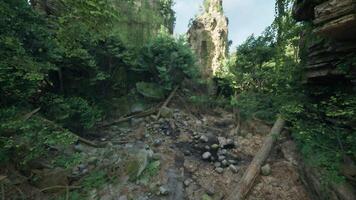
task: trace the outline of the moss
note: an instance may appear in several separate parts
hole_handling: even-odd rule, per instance
[[[126,174],[129,176],[129,180],[132,181],[136,180],[137,179],[140,167],[140,165],[139,161],[135,160],[132,160],[128,161],[126,166],[125,169]]]
[[[117,26],[114,27],[114,31],[128,44],[135,47],[140,47],[154,36],[160,31],[163,25],[167,30],[173,30],[174,20],[174,13],[171,7],[172,3],[169,1],[158,1],[150,2],[146,0],[132,0],[128,1],[118,0],[113,0],[114,5],[117,9],[119,13]]]

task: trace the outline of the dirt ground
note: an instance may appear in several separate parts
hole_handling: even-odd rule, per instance
[[[204,200],[209,199],[218,200],[225,199],[237,185],[249,163],[261,146],[265,137],[269,132],[270,126],[258,121],[253,121],[245,122],[242,127],[239,134],[232,135],[231,131],[234,127],[231,113],[226,112],[222,110],[218,110],[209,114],[203,114],[198,118],[181,110],[175,109],[172,118],[162,119],[158,122],[147,119],[144,124],[150,135],[142,136],[142,130],[136,132],[135,138],[141,138],[141,140],[153,147],[153,151],[160,156],[161,168],[158,176],[154,177],[150,182],[166,187],[169,192],[165,195],[153,193],[141,199],[171,199]],[[302,184],[296,169],[297,163],[295,159],[295,148],[293,142],[287,138],[285,132],[283,137],[279,139],[266,164],[269,164],[271,171],[269,175],[258,177],[247,199],[252,200],[309,200],[308,195]],[[203,135],[216,142],[219,137],[234,140],[234,147],[227,149],[225,155],[233,164],[234,169],[231,169],[231,163],[221,169],[223,170],[217,170],[217,160],[204,160],[201,155],[209,151],[207,146],[213,144],[208,142],[203,142],[200,140]],[[160,141],[159,145],[154,143]]]

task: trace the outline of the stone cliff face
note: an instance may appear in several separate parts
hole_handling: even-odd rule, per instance
[[[119,13],[119,17],[118,22],[116,27],[114,27],[124,40],[136,46],[140,46],[146,42],[153,37],[157,35],[160,30],[164,29],[170,33],[173,33],[174,23],[174,11],[169,7],[170,5],[167,0],[135,0],[131,1],[123,0],[113,0],[114,4],[117,9]]]
[[[306,83],[315,84],[313,85],[324,84],[328,85],[337,82],[341,82],[345,85],[352,85],[356,86],[356,68],[354,59],[356,54],[356,0],[297,0],[294,7],[294,18],[300,21],[306,21],[312,24],[312,32],[305,36],[315,38],[306,44],[304,44],[306,49],[305,68]]]
[[[164,29],[170,33],[173,33],[174,23],[175,19],[174,12],[171,8],[173,1],[169,0],[129,0],[131,1],[123,0],[110,0],[118,12],[119,17],[117,19],[116,25],[111,28],[119,35],[125,43],[134,46],[141,46],[157,34],[160,30]],[[58,0],[30,0],[32,6],[39,11],[47,14],[48,15],[57,15],[65,6],[63,2]]]
[[[356,0],[296,0],[293,10],[295,19],[299,21],[307,21],[310,25],[310,29],[303,34],[300,44],[303,50],[302,63],[304,63],[305,78],[308,89],[317,88],[325,88],[324,93],[334,90],[348,91],[350,96],[356,88]],[[321,183],[321,175],[318,170],[305,164],[298,166],[301,172],[302,180],[307,186],[307,188],[314,199],[349,200],[356,199],[356,186],[351,184],[352,180],[348,175],[350,168],[343,168],[341,173],[348,179],[342,184],[335,184],[324,187]],[[313,100],[320,101],[321,97],[316,94]],[[329,123],[336,123],[333,120]],[[343,164],[345,167],[350,165]]]
[[[222,0],[204,0],[204,9],[203,13],[194,19],[188,31],[188,39],[190,43],[192,48],[195,52],[198,58],[198,64],[200,68],[202,74],[204,78],[210,79],[217,71],[221,65],[221,62],[227,57],[228,51],[228,19],[224,16],[223,11]]]

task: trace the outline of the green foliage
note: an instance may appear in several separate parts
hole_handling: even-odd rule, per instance
[[[52,146],[73,144],[76,139],[72,134],[53,124],[52,124],[40,117],[34,116],[27,120],[23,120],[23,113],[18,109],[14,107],[3,109],[0,110],[0,121],[2,122],[0,125],[0,147],[1,145],[0,155],[1,163],[5,164],[10,161],[23,165],[34,159],[47,154],[47,149]]]
[[[174,4],[174,1],[172,0],[160,0],[160,6],[159,10],[162,17],[163,15],[164,25],[167,29],[168,29],[170,33],[173,33],[173,29],[175,24],[176,17],[175,16],[175,12],[172,8]]]
[[[24,0],[5,0],[0,2],[0,16],[1,14],[0,25],[1,29],[0,36],[0,94],[1,98],[0,103],[4,105],[17,103],[24,99],[29,99],[37,94],[41,92],[41,88],[45,85],[45,80],[48,80],[47,74],[48,70],[53,69],[53,66],[45,59],[51,56],[50,47],[52,43],[49,39],[49,33],[46,27],[46,21],[32,11],[31,7]]]
[[[248,90],[262,90],[267,89],[266,82],[268,82],[267,76],[275,69],[275,63],[273,59],[275,55],[275,45],[273,36],[270,36],[271,32],[267,31],[262,36],[256,37],[252,35],[241,45],[237,48],[237,52],[236,63],[233,67],[232,71],[236,77],[238,90],[239,89],[243,91]]]
[[[73,153],[75,154],[67,155],[62,154],[58,156],[53,160],[53,164],[58,167],[61,167],[65,169],[69,169],[81,163],[82,161],[82,154],[78,153]]]
[[[268,27],[262,35],[257,37],[251,36],[241,45],[237,48],[236,65],[230,65],[231,71],[235,76],[236,88],[240,91],[249,91],[273,93],[283,93],[299,86],[298,82],[300,78],[300,70],[297,66],[299,62],[294,58],[298,47],[281,49],[283,51],[278,51],[279,45],[294,45],[288,40],[283,42],[277,43],[275,31],[272,27]]]
[[[154,99],[163,99],[165,94],[165,90],[159,85],[155,83],[138,82],[136,85],[136,88],[139,93],[145,97],[146,97]]]
[[[239,110],[242,118],[256,117],[272,122],[277,114],[282,113],[286,119],[290,121],[293,129],[293,135],[306,159],[312,165],[320,168],[324,176],[325,182],[335,181],[337,182],[343,179],[340,166],[345,156],[356,160],[355,154],[356,150],[355,121],[356,100],[354,94],[346,89],[347,87],[336,84],[331,87],[325,87],[319,86],[314,88],[301,85],[302,64],[297,56],[306,56],[305,49],[299,49],[299,34],[302,29],[307,32],[305,40],[309,44],[323,39],[309,36],[308,33],[311,29],[311,24],[298,25],[291,17],[291,7],[292,1],[276,1],[276,18],[273,24],[260,36],[251,36],[241,45],[237,49],[235,65],[230,62],[225,63],[231,74],[225,72],[221,73],[223,78],[228,78],[237,90],[237,95],[232,98],[231,105]],[[338,69],[348,73],[354,64],[354,55],[349,55],[339,64]]]
[[[78,97],[73,97],[65,98],[61,96],[55,95],[47,95],[41,99],[43,105],[43,109],[47,117],[51,119],[57,123],[69,129],[80,133],[85,130],[91,129],[100,118],[101,114],[99,109],[94,106],[91,106],[87,101],[82,98]]]
[[[337,69],[346,74],[350,74],[351,70],[355,67],[356,67],[356,53],[352,53],[348,55],[343,59],[344,61],[338,64]]]
[[[91,173],[87,176],[85,177],[81,180],[81,185],[87,190],[89,190],[101,187],[102,186],[109,181],[109,179],[106,172],[104,171],[96,171]]]
[[[114,94],[124,94],[127,90],[127,86],[125,82],[127,79],[127,73],[131,65],[135,62],[132,51],[123,44],[117,35],[113,35],[111,27],[115,21],[116,13],[114,7],[104,1],[93,0],[84,2],[78,1],[67,0],[67,4],[71,6],[60,14],[57,21],[54,21],[55,27],[56,41],[58,45],[55,63],[57,67],[57,72],[52,74],[54,87],[62,93],[69,95],[75,94],[76,95],[84,96],[88,99],[92,99],[97,101],[103,97]]]
[[[186,78],[193,78],[197,76],[197,70],[195,66],[195,62],[194,57],[192,51],[184,38],[180,38],[176,39],[171,36],[165,34],[161,34],[155,38],[144,47],[141,52],[140,63],[140,67],[136,70],[146,72],[146,76],[149,77],[149,81],[155,82],[163,87],[164,89],[169,90],[173,89],[173,85],[179,85]]]
[[[208,110],[219,107],[222,108],[230,108],[229,101],[228,99],[223,96],[217,96],[217,97],[209,95],[191,95],[188,100],[190,104],[194,105],[198,109],[202,111],[207,110]]]
[[[152,177],[156,176],[158,173],[160,169],[161,164],[160,161],[154,161],[149,163],[146,168],[142,173],[138,179],[140,183],[147,185]]]
[[[144,45],[151,39],[157,35],[160,30],[163,30],[172,34],[175,22],[175,13],[172,8],[174,4],[174,0],[159,0],[155,1],[139,0],[128,0],[124,1],[122,0],[120,1],[111,1],[117,11],[119,15],[115,24],[116,25],[111,28],[115,35],[119,35],[125,44],[138,48],[142,47]]]
[[[250,93],[243,93],[239,96],[237,101],[235,103],[231,102],[235,107],[239,108],[242,119],[249,119],[254,117],[271,122],[275,119],[276,114],[278,114],[278,105],[276,105],[275,99],[269,95],[268,94],[258,93],[248,92]],[[232,98],[232,101],[236,99]],[[260,100],[263,99],[263,101]]]
[[[356,96],[344,93],[338,93],[330,96],[319,102],[312,103],[308,101],[297,101],[288,105],[283,108],[283,112],[293,125],[294,135],[300,145],[302,152],[310,163],[323,169],[324,177],[326,182],[342,180],[342,175],[340,169],[340,165],[342,162],[345,155],[353,159],[356,159],[356,149],[355,122],[356,116],[355,112],[356,108]]]

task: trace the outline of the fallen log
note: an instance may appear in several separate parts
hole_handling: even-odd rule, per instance
[[[45,118],[42,118],[42,120],[48,124],[52,125],[53,126],[62,131],[70,133],[76,136],[79,142],[83,143],[89,146],[91,146],[97,148],[105,147],[106,143],[97,144],[91,141],[81,137],[77,134],[70,131],[58,125],[54,122]]]
[[[98,124],[98,128],[102,128],[117,124],[128,121],[134,118],[136,118],[145,117],[157,113],[159,109],[156,107],[155,107],[148,110],[132,115],[125,117],[120,118],[116,120],[107,123],[103,123],[99,125]]]
[[[80,189],[83,187],[79,186],[54,186],[50,187],[47,187],[40,190],[39,192],[44,192],[49,190],[62,189]]]
[[[169,96],[163,104],[158,111],[157,116],[156,114],[156,119],[160,119],[158,118],[160,117],[162,108],[167,107],[167,106],[170,102],[172,98],[173,98],[179,87],[180,86],[176,86]]]
[[[284,127],[286,121],[281,118],[278,118],[270,132],[269,135],[267,135],[261,148],[257,153],[247,169],[238,185],[233,191],[227,199],[228,200],[243,200],[249,192],[252,187],[255,180],[258,176],[260,172],[262,164],[265,162],[268,157],[275,142],[279,136]]]
[[[29,119],[38,112],[39,112],[41,108],[40,107],[27,114],[23,117],[23,120],[26,121]]]

